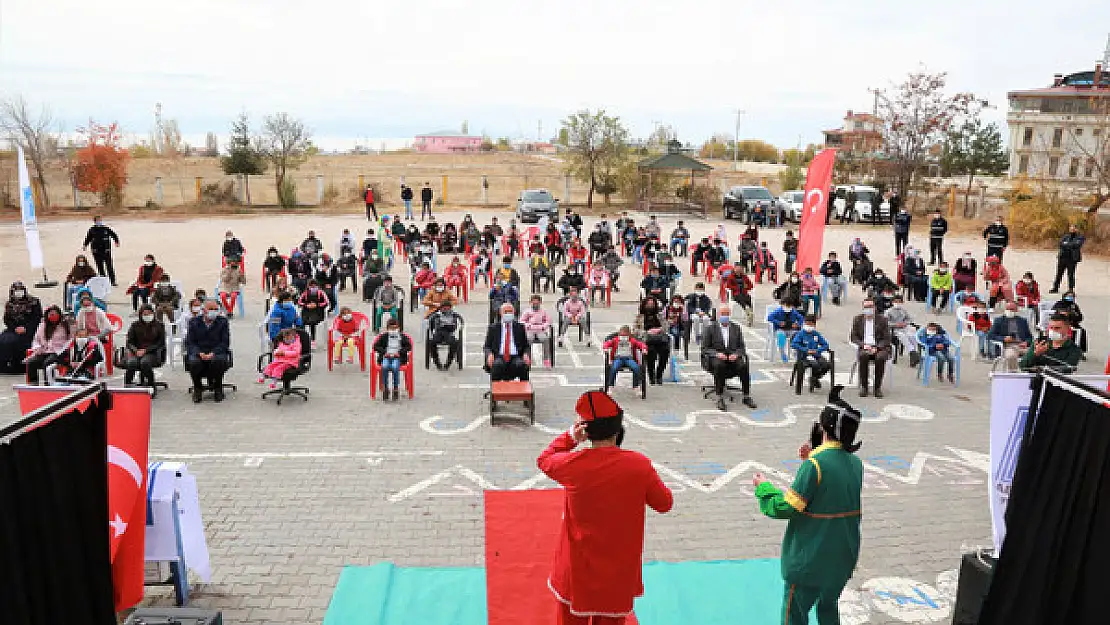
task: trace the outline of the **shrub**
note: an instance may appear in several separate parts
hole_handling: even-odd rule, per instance
[[[297,191],[296,185],[292,178],[286,176],[277,190],[278,194],[279,205],[284,208],[295,208],[297,205],[296,191]]]
[[[333,183],[328,183],[324,190],[323,196],[321,200],[321,206],[334,206],[338,204],[338,201],[341,195],[339,188]]]
[[[230,181],[214,182],[203,185],[201,191],[201,205],[235,205],[239,204],[234,182]]]
[[[1025,192],[1015,193],[1010,205],[1009,228],[1016,240],[1039,245],[1055,245],[1072,224],[1078,225],[1081,231],[1086,231],[1088,214],[1084,211],[1070,205],[1060,197],[1059,193],[1042,190],[1031,195]]]

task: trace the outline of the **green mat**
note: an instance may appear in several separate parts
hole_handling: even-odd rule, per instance
[[[687,623],[702,625],[775,625],[779,623],[783,587],[778,559],[668,563],[654,562],[644,566],[645,596],[636,601],[635,609],[640,625],[675,625]],[[324,620],[324,625],[486,625],[485,574],[482,568],[401,568],[388,562],[366,567],[344,567]]]

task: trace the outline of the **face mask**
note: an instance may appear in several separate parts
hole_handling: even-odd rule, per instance
[[[348,313],[341,316],[344,321],[350,321],[353,317],[353,315]]]
[[[12,297],[16,299],[21,299],[25,297],[26,295],[26,291],[24,290],[16,290],[12,292]]]
[[[319,288],[315,286],[309,288],[310,292],[315,293],[319,292]]]
[[[397,338],[401,335],[400,334],[399,330],[389,330],[388,333],[390,338]]]
[[[215,320],[219,315],[218,310],[205,310],[205,315],[208,320]]]
[[[1073,297],[1075,296],[1066,296],[1062,299],[1066,300],[1064,301],[1073,302],[1075,298]]]
[[[504,313],[502,316],[502,321],[505,323],[512,323],[515,319],[515,313]]]
[[[276,253],[270,253],[269,256],[271,258],[277,258],[278,256],[278,254]]]
[[[55,323],[59,321],[60,319],[60,315],[56,313],[49,313],[46,318],[49,322]]]
[[[1025,278],[1027,279],[1023,279],[1023,282],[1028,285],[1031,284],[1032,284],[1033,280],[1031,279]]]
[[[83,305],[81,308],[82,311],[88,313],[93,312],[94,308],[95,307],[91,304],[87,304],[89,305]]]
[[[863,311],[864,316],[868,316],[869,317],[874,315],[874,308],[864,308]]]
[[[1052,341],[1061,341],[1065,338],[1064,334],[1055,330],[1050,329],[1047,333],[1048,339]]]
[[[938,271],[939,274],[944,275],[948,272],[947,268],[940,268]]]
[[[235,238],[232,236],[228,236],[224,238],[227,241],[231,241]]]
[[[75,264],[77,264],[77,266],[85,266],[88,264],[84,261],[79,261]]]
[[[149,266],[153,266],[155,264],[154,261],[150,260],[146,260],[145,262],[144,260],[144,264],[149,267]]]
[[[285,338],[284,337],[283,341],[285,344],[290,345],[294,343],[296,337],[294,336],[289,336]]]
[[[435,287],[435,291],[438,292],[442,292],[446,289],[444,288],[446,287],[438,285],[436,286]]]
[[[75,343],[77,347],[82,349],[86,346],[88,342],[88,338],[80,337],[75,339]]]
[[[785,313],[789,313],[793,311],[793,309],[792,307],[784,306],[782,308]]]
[[[103,225],[103,222],[99,220],[95,221],[94,220],[94,225],[99,226]]]
[[[972,258],[971,254],[966,254],[962,257],[966,260],[970,260]]]
[[[875,276],[876,279],[881,280],[884,276],[884,274],[880,273],[876,273]]]
[[[503,264],[503,268],[507,269],[511,269],[512,267],[512,265],[507,263],[505,264]]]
[[[195,315],[200,313],[201,309],[199,306],[193,306],[195,307],[191,307],[191,312]]]
[[[530,308],[534,311],[539,311],[541,307],[539,304],[533,304]]]
[[[815,326],[809,325],[805,325],[804,327],[803,325],[803,331],[811,333],[816,331],[816,330]]]
[[[894,303],[893,304],[893,308],[897,309],[901,309],[903,304],[896,302]]]
[[[695,293],[699,297],[704,295],[706,291],[698,289],[700,290],[696,290]]]
[[[799,282],[799,278],[795,277],[792,277],[791,279],[791,283],[797,283]]]
[[[934,336],[937,334],[935,330],[927,330],[926,333],[929,336]]]
[[[730,317],[729,315],[719,315],[719,320],[722,325],[726,325],[729,323]]]
[[[1005,312],[1004,310],[1004,315],[1008,318],[1013,318],[1016,316],[1016,312],[1011,310],[1006,310]]]
[[[154,314],[145,314],[141,316],[142,320],[143,321],[147,323],[153,322],[154,318]]]

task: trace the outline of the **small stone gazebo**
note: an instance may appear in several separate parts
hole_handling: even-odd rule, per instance
[[[648,213],[679,213],[683,214],[695,212],[707,215],[709,207],[705,198],[711,197],[710,166],[681,152],[678,141],[669,144],[667,153],[647,158],[640,162],[637,166],[642,182],[641,197],[636,198],[635,205],[637,210]],[[689,184],[689,191],[685,197],[679,197],[673,188],[668,188],[665,195],[657,196],[652,192],[654,179],[661,176],[672,178],[685,177],[685,181],[679,185]]]

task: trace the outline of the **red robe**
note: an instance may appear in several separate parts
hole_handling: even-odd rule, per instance
[[[620,617],[632,613],[634,598],[643,594],[642,574],[642,553],[644,541],[645,504],[660,513],[668,512],[673,504],[673,494],[663,483],[648,458],[640,453],[615,447],[591,448],[574,452],[575,442],[569,433],[563,433],[551,443],[538,459],[537,465],[548,477],[565,487],[563,522],[548,585],[559,601],[569,606],[572,615]]]

